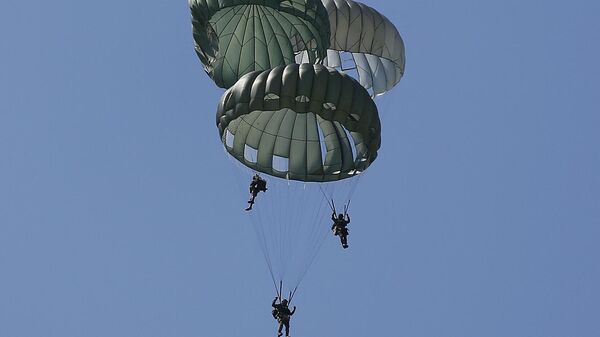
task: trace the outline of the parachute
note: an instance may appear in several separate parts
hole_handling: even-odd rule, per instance
[[[327,56],[321,64],[347,72],[354,72],[362,85],[371,91],[374,96],[382,94],[393,88],[400,80],[404,73],[405,59],[405,50],[403,41],[396,27],[384,16],[372,8],[362,3],[350,0],[323,0],[329,16],[331,33]]]
[[[281,65],[294,63],[295,55],[304,51],[312,63],[322,60],[326,55],[325,51],[329,41],[329,21],[326,10],[320,0],[189,0],[192,17],[193,34],[196,52],[208,74],[220,88],[228,88],[246,73],[258,70],[266,70]]]
[[[245,190],[251,176],[260,172],[268,184],[268,191],[254,196],[248,213],[278,295],[283,297],[284,283],[290,291],[290,301],[328,235],[331,224],[330,212],[347,212],[361,176],[376,159],[381,145],[381,124],[374,97],[390,90],[399,82],[404,72],[404,44],[397,30],[389,20],[369,6],[350,0],[189,0],[195,50],[205,70],[217,86],[226,89],[217,106],[216,124],[226,155],[237,168],[236,172],[241,186]]]
[[[340,180],[361,173],[375,160],[380,143],[380,123],[376,106],[365,89],[351,77],[320,65],[306,64],[292,64],[246,75],[223,95],[217,111],[217,126],[227,151],[245,165],[257,171],[281,178],[312,182]]]
[[[348,207],[351,199],[358,191],[358,187],[363,174],[357,174],[349,178],[330,182],[310,182],[284,179],[262,175],[267,181],[268,192],[258,194],[252,210],[246,213],[264,259],[269,274],[278,295],[290,299],[302,283],[327,238],[331,238],[333,234],[330,229],[332,223],[330,219],[333,205],[341,213]],[[235,169],[233,175],[241,188],[240,193],[231,196],[233,200],[237,200],[240,212],[245,205],[243,197],[247,196],[247,186],[253,171],[233,157],[227,155]]]

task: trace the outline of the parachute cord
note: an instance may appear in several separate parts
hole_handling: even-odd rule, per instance
[[[272,184],[270,199],[265,206],[267,206],[265,215],[267,219],[261,220],[262,225],[267,228],[270,234],[270,244],[269,246],[275,258],[275,262],[277,269],[277,276],[280,280],[284,279],[285,273],[284,238],[285,238],[282,225],[284,222],[284,207],[280,204],[286,195],[289,195],[280,180],[271,179]]]
[[[275,206],[272,202],[266,200],[257,211],[260,215],[260,224],[262,229],[268,231],[269,235],[269,241],[271,245],[267,242],[267,235],[265,235],[265,247],[271,247],[270,251],[274,255],[276,267],[279,272],[277,276],[281,281],[283,278],[281,271],[282,259],[281,252],[277,249],[281,242],[280,237],[280,228],[276,226],[276,222],[268,221],[273,218],[276,213]],[[274,197],[273,200],[279,200],[283,192],[276,186],[275,188],[271,187],[270,191],[275,194],[268,197],[270,198]],[[265,210],[267,219],[263,219],[263,209]]]
[[[280,216],[278,220],[277,227],[279,230],[279,238],[278,243],[279,243],[280,265],[281,277],[284,278],[287,273],[287,265],[286,261],[289,261],[288,254],[290,247],[290,243],[285,239],[289,239],[287,232],[290,226],[289,221],[289,215],[285,216],[287,215],[283,212],[283,207],[280,207]],[[293,191],[291,191],[291,185],[285,180],[285,190],[283,188],[282,191],[285,191],[286,198],[286,205],[290,205],[290,198]],[[279,200],[283,200],[282,195]]]
[[[299,285],[296,285],[292,292],[290,293],[290,297],[288,301],[289,304],[291,304],[292,300],[298,289]]]
[[[347,201],[346,206],[345,204],[344,214],[348,214],[347,213],[349,209],[352,197],[358,185],[358,183],[362,175],[359,175],[352,183],[350,187],[350,191],[348,192]]]
[[[302,213],[308,208],[306,206],[309,199],[308,191],[306,189],[306,184],[297,184],[291,185],[288,185],[288,196],[289,196],[293,193],[299,196],[298,201],[298,207],[293,208],[295,212],[286,218],[281,225],[283,229],[283,237],[284,249],[282,253],[285,261],[287,262],[283,269],[284,277],[287,273],[288,267],[294,263],[294,258],[298,256],[294,248],[299,248],[300,239],[298,234],[302,232],[302,227],[307,225],[306,221],[302,221],[303,219]],[[289,191],[291,189],[295,189],[293,191]]]
[[[302,195],[301,200],[301,206],[298,210],[298,212],[294,226],[290,230],[290,234],[288,238],[297,242],[300,242],[300,233],[309,233],[310,226],[311,222],[306,221],[306,217],[304,217],[305,221],[302,221],[302,214],[308,210],[307,204],[310,199],[310,191],[307,187],[306,182],[298,186]],[[290,260],[295,259],[303,255],[298,251],[290,251]],[[292,246],[297,250],[299,250],[300,246],[298,243]]]
[[[324,198],[331,210],[335,213],[335,209],[333,205],[329,201],[329,199],[325,192],[324,192],[322,187],[319,183],[319,188],[324,197]]]
[[[272,280],[277,289],[275,278],[271,257],[269,253],[267,239],[264,227],[261,225],[263,222],[261,212],[256,212],[258,220],[252,214],[248,214],[251,220],[256,235],[259,242],[259,246],[260,246]]]
[[[316,257],[318,253],[324,244],[327,233],[327,232],[324,233],[318,241],[319,241],[317,245],[316,251],[313,253],[307,265],[304,269],[299,278],[297,282],[294,290],[294,294],[295,294],[297,289],[299,288],[307,273],[310,268],[316,259]]]
[[[294,295],[297,290],[305,277],[308,271],[316,259],[316,257],[325,241],[326,236],[327,238],[328,231],[323,231],[319,238],[319,229],[321,226],[321,222],[318,220],[323,218],[324,214],[323,203],[319,203],[318,208],[314,214],[314,218],[312,222],[314,227],[313,232],[314,232],[311,236],[311,242],[314,242],[313,249],[309,250],[313,252],[309,258],[299,277],[296,282],[294,290]],[[327,196],[323,193],[324,199],[327,200]]]
[[[363,175],[359,175],[355,180],[352,185],[349,192],[348,197],[349,203],[354,193],[355,192],[359,182],[362,176]]]
[[[324,243],[326,238],[329,231],[325,230],[324,229],[320,237],[318,237],[319,233],[318,232],[318,226],[317,226],[315,235],[316,239],[315,245],[316,249],[313,249],[313,253],[309,260],[308,264],[298,280],[297,286],[299,286],[308,271],[310,267],[314,262],[321,248]],[[316,217],[319,218],[323,217],[322,211],[323,211],[321,206],[316,215]],[[319,223],[316,218],[315,222]]]
[[[280,252],[282,277],[283,279],[287,273],[287,269],[288,265],[283,261],[289,261],[289,252],[291,249],[291,244],[289,234],[288,235],[289,228],[293,226],[293,225],[289,223],[298,217],[294,214],[283,214],[283,208],[280,207],[281,213],[279,220],[281,222],[278,226],[280,235],[279,240],[280,247],[279,248]],[[292,194],[295,193],[292,186],[286,178],[285,185],[286,193],[286,205],[290,205],[291,201],[290,199]]]
[[[277,285],[270,256],[268,252],[268,246],[266,242],[266,237],[263,229],[259,222],[258,224],[255,219],[251,214],[250,217],[252,223],[252,227],[258,240],[260,249],[263,256],[267,265],[268,270],[275,288],[277,291]],[[239,185],[242,186],[242,183],[244,167],[237,161],[226,151],[225,147],[223,147],[224,152],[227,159],[233,163],[234,167],[238,167],[233,169],[234,173]],[[255,174],[257,172],[253,170]]]
[[[295,215],[291,214],[286,215],[282,213],[283,209],[284,208],[280,207],[280,217],[277,219],[279,223],[278,225],[279,233],[278,241],[279,245],[279,251],[281,267],[280,269],[281,273],[281,277],[284,278],[287,272],[287,265],[283,262],[288,260],[285,252],[286,248],[289,249],[289,243],[285,240],[289,237],[285,234],[289,226],[290,217]],[[286,192],[285,195],[286,205],[290,205],[290,197],[293,192],[291,189],[291,185],[286,182],[284,187]]]
[[[277,287],[272,264],[272,260],[269,253],[267,240],[264,228],[261,224],[263,223],[261,212],[257,212],[258,220],[258,224],[252,215],[250,215],[251,220],[254,225],[253,228],[257,229],[261,233],[257,235],[261,246],[263,247],[264,255],[272,280],[276,289]]]
[[[283,280],[284,276],[282,272],[283,259],[282,250],[282,230],[279,224],[282,218],[282,208],[277,202],[282,198],[285,193],[281,188],[278,182],[274,181],[270,190],[274,193],[271,197],[273,197],[273,202],[269,202],[268,218],[271,219],[262,223],[270,230],[271,236],[270,240],[272,249],[277,258],[276,262],[277,264],[278,276],[280,280]]]

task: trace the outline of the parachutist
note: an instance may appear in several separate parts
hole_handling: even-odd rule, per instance
[[[277,304],[278,297],[275,297],[272,303],[273,308],[272,313],[273,317],[277,320],[279,324],[278,333],[278,337],[282,336],[282,330],[285,325],[285,329],[286,337],[289,337],[289,328],[290,320],[291,316],[295,313],[296,309],[295,305],[291,311],[288,306],[288,299],[282,299],[281,303]]]
[[[252,179],[249,189],[250,193],[250,199],[248,202],[248,207],[244,210],[249,211],[252,209],[255,199],[259,192],[266,192],[267,190],[266,184],[267,184],[266,180],[262,179],[258,174],[255,174]]]
[[[344,249],[348,248],[347,237],[349,234],[347,227],[348,223],[350,223],[350,218],[348,214],[344,214],[340,213],[337,217],[334,211],[331,218],[333,223],[331,228],[335,236],[339,236],[342,246]]]

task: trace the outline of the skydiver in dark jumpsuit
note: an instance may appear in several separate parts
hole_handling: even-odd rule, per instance
[[[349,234],[347,227],[348,223],[350,223],[350,218],[348,214],[345,215],[340,213],[337,217],[337,219],[334,211],[331,218],[333,223],[331,228],[335,236],[339,236],[342,246],[344,249],[348,248],[347,237]]]
[[[248,207],[244,210],[248,211],[252,210],[253,205],[255,201],[255,199],[259,192],[264,192],[268,191],[267,190],[266,184],[268,183],[257,174],[255,174],[252,179],[249,189],[250,193],[250,199],[248,202]]]
[[[274,308],[272,312],[273,317],[277,320],[279,324],[278,333],[278,337],[282,336],[282,330],[285,325],[285,329],[286,337],[289,337],[289,328],[290,320],[291,316],[295,313],[296,309],[295,305],[292,311],[288,307],[288,303],[287,299],[282,299],[281,303],[277,304],[278,297],[275,297],[272,303],[272,307]]]

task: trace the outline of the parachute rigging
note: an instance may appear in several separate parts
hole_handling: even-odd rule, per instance
[[[284,295],[284,285],[289,288],[289,302],[293,298],[328,233],[327,205],[336,214],[335,200],[343,200],[343,211],[346,216],[360,176],[376,160],[381,141],[381,127],[377,107],[372,98],[391,90],[403,77],[405,60],[403,41],[394,25],[384,16],[369,6],[350,0],[188,0],[191,13],[195,50],[206,72],[218,87],[229,89],[222,96],[217,111],[216,125],[227,156],[238,168],[236,172],[241,186],[246,186],[250,176],[260,173],[268,176],[269,191],[261,194],[254,193],[247,210],[279,299]],[[254,198],[259,201],[253,210]]]
[[[243,164],[257,171],[281,178],[311,182],[335,181],[349,178],[364,172],[376,158],[380,142],[380,124],[377,108],[367,92],[356,80],[333,69],[311,64],[293,64],[261,72],[253,72],[243,77],[223,95],[218,107],[216,122],[225,147],[230,154]]]
[[[330,197],[347,203],[356,189],[360,176],[335,182],[320,183],[297,181],[265,176],[269,188],[267,192],[258,196],[253,210],[247,213],[276,292],[280,296],[288,292],[295,295],[310,268],[314,262],[323,244],[330,234],[329,210],[327,206],[327,201]],[[248,168],[230,155],[226,154],[227,158],[234,164],[236,177],[242,187],[240,194],[246,191],[245,185],[257,171]]]

